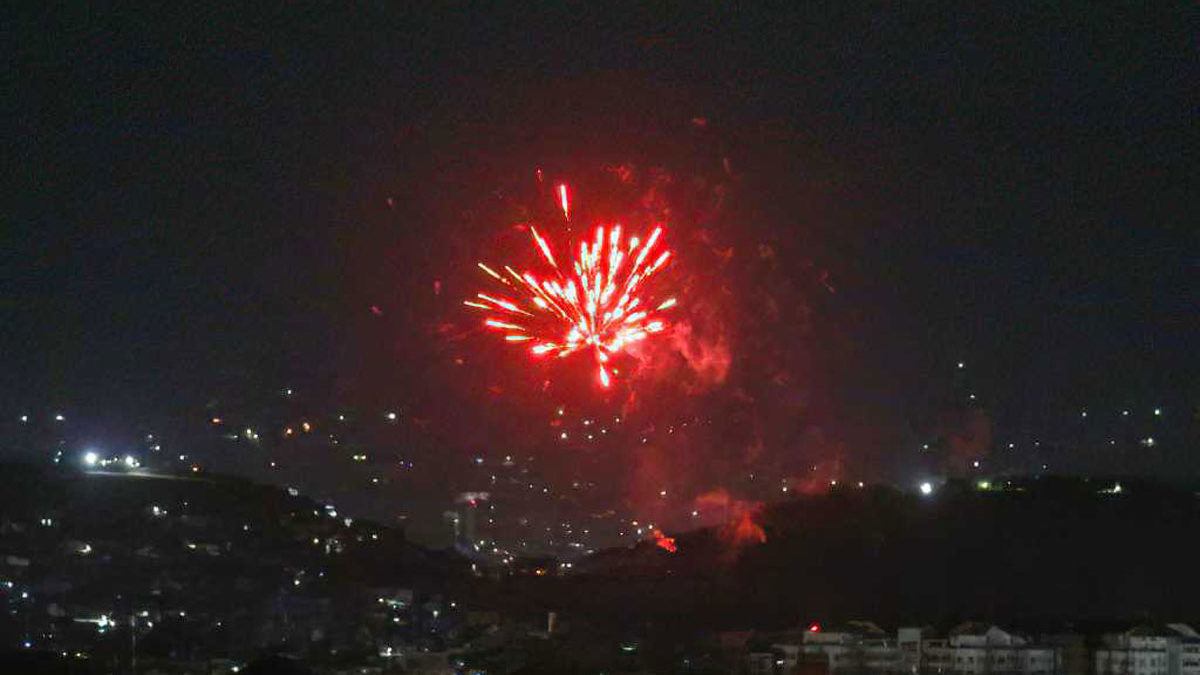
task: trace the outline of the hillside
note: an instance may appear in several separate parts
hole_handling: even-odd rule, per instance
[[[1121,480],[1121,492],[1112,493],[1117,480],[1047,479],[1014,480],[984,491],[974,485],[951,483],[927,498],[884,487],[841,490],[769,506],[754,518],[766,534],[766,543],[739,542],[731,526],[676,535],[677,551],[674,555],[648,542],[634,548],[604,551],[580,565],[581,573],[557,585],[554,604],[572,606],[589,615],[620,621],[640,612],[649,621],[684,629],[788,626],[802,622],[868,618],[892,625],[910,622],[950,623],[968,617],[1026,626],[1146,618],[1197,619],[1200,596],[1200,499],[1195,492],[1146,482]]]

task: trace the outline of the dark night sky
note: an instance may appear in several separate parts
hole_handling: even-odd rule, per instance
[[[611,163],[663,164],[680,177],[708,172],[726,155],[736,169],[731,210],[713,229],[744,260],[763,241],[797,262],[756,282],[749,263],[728,280],[736,297],[753,283],[793,285],[813,312],[814,329],[767,323],[755,339],[804,351],[807,414],[885,477],[904,475],[905,448],[940,424],[949,398],[977,391],[996,425],[995,441],[1044,437],[1079,443],[1078,466],[1088,467],[1087,433],[1073,431],[1080,410],[1167,407],[1175,445],[1164,466],[1196,471],[1197,337],[1196,131],[1197,19],[1195,6],[1154,3],[1150,10],[1000,10],[990,15],[930,9],[889,13],[801,10],[786,14],[643,10],[609,16],[585,9],[429,14],[377,8],[339,15],[316,11],[249,15],[39,10],[5,20],[4,189],[0,340],[3,415],[68,407],[115,435],[147,419],[194,414],[221,391],[295,386],[329,402],[381,405],[397,400],[431,415],[461,415],[481,374],[453,371],[442,395],[426,393],[452,353],[430,327],[467,318],[429,294],[431,278],[445,279],[447,297],[471,292],[470,258],[504,226],[488,199],[540,165],[572,180]],[[838,292],[817,298],[804,278],[801,262],[828,273]],[[967,384],[953,367],[959,359],[970,364]],[[749,342],[733,341],[735,363]]]

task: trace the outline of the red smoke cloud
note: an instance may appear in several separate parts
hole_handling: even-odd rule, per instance
[[[757,522],[763,507],[762,502],[741,500],[732,497],[726,488],[718,488],[695,497],[694,507],[700,518],[725,522],[718,530],[719,535],[723,540],[736,547],[748,544],[765,543],[767,539],[765,532]]]
[[[728,375],[732,359],[728,342],[723,333],[708,337],[698,335],[691,323],[677,323],[671,335],[671,344],[677,353],[681,355],[694,376],[695,380],[691,387],[692,391],[708,389],[724,383]]]
[[[757,512],[754,513],[747,511],[735,522],[722,529],[722,535],[736,546],[765,543],[767,539],[766,533],[756,521]]]

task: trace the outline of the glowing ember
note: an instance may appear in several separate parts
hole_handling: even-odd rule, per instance
[[[607,388],[617,371],[606,365],[615,356],[631,345],[664,331],[668,325],[658,314],[678,305],[675,297],[653,298],[645,293],[646,282],[671,259],[671,250],[656,251],[664,232],[662,226],[656,226],[644,242],[634,235],[624,240],[621,224],[609,226],[597,226],[592,240],[578,243],[578,254],[564,270],[557,261],[550,245],[532,225],[529,230],[546,268],[542,274],[519,273],[509,266],[503,266],[504,275],[482,262],[477,265],[487,274],[521,296],[519,300],[495,294],[480,293],[463,304],[490,314],[483,323],[486,327],[503,332],[505,341],[512,343],[532,342],[528,349],[535,356],[554,355],[561,358],[585,350],[593,353],[597,367],[597,382]],[[566,185],[558,185],[563,216],[570,218]]]
[[[674,537],[667,537],[659,530],[654,530],[655,545],[658,547],[670,553],[676,553],[677,549]]]

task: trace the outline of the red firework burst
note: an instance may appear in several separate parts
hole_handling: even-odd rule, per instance
[[[673,253],[660,245],[665,230],[658,224],[644,241],[637,235],[624,239],[621,224],[596,226],[593,239],[578,243],[578,255],[565,270],[559,266],[551,246],[531,224],[528,229],[546,267],[537,275],[532,270],[520,273],[505,264],[504,275],[480,261],[478,267],[520,297],[481,292],[463,304],[488,313],[484,326],[504,333],[507,342],[527,345],[533,356],[554,355],[561,358],[583,351],[591,351],[596,361],[598,382],[606,388],[611,384],[610,359],[631,345],[664,331],[667,325],[661,314],[678,304],[675,297],[658,298],[647,290],[647,281],[669,261]],[[564,218],[571,219],[566,185],[559,185],[557,191]]]

